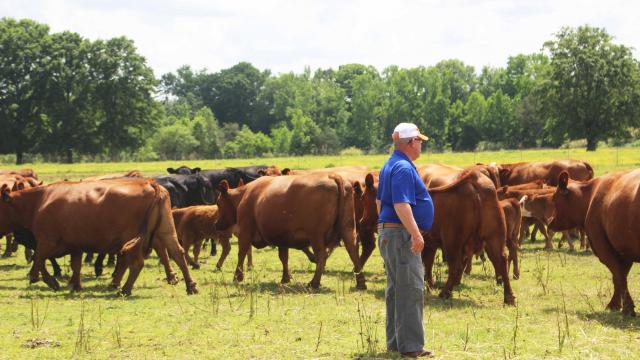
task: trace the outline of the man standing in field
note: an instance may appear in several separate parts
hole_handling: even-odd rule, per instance
[[[424,241],[421,231],[428,231],[433,224],[434,210],[432,200],[413,163],[420,155],[422,142],[429,138],[420,133],[416,125],[409,123],[400,123],[395,127],[392,137],[395,150],[381,170],[379,178],[379,189],[377,195],[379,247],[384,263],[387,276],[387,286],[385,291],[386,309],[386,335],[388,351],[397,351],[407,357],[419,357],[432,356],[431,352],[424,350],[423,308],[424,304],[424,269],[421,258]]]

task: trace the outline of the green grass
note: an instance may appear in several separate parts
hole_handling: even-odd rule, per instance
[[[26,276],[29,269],[21,253],[7,259],[0,259],[0,359],[47,358],[174,358],[189,359],[212,358],[236,359],[259,358],[271,359],[324,358],[394,358],[384,351],[384,275],[381,257],[376,249],[365,269],[369,290],[356,292],[349,259],[344,248],[337,248],[329,259],[320,290],[312,293],[304,287],[313,275],[314,267],[301,252],[292,250],[290,260],[293,282],[288,286],[280,286],[281,266],[275,249],[255,250],[255,270],[248,272],[244,283],[237,285],[232,282],[236,244],[221,273],[213,271],[216,259],[204,255],[202,270],[191,271],[201,293],[187,297],[183,282],[173,287],[163,281],[164,273],[155,256],[149,259],[129,298],[119,298],[108,287],[109,275],[94,280],[91,267],[83,266],[85,291],[73,294],[67,289],[53,293],[41,282],[30,286]],[[518,304],[517,308],[502,306],[502,288],[494,284],[492,267],[475,259],[472,275],[463,277],[463,283],[446,302],[438,298],[437,293],[425,294],[424,322],[427,348],[435,350],[439,357],[450,359],[503,358],[635,358],[640,350],[640,320],[604,310],[612,292],[611,277],[607,269],[589,252],[568,253],[567,246],[550,252],[542,251],[543,240],[523,246],[521,280],[511,281]],[[603,149],[591,154],[573,149],[568,151],[538,151],[423,155],[419,162],[443,162],[460,165],[493,161],[504,162],[564,158],[571,157],[590,161],[598,174],[638,166],[640,157],[637,151],[621,148],[616,159],[616,149]],[[184,162],[206,168],[240,164],[263,163],[300,168],[362,164],[375,168],[381,165],[386,156],[330,157]],[[151,175],[183,162],[132,164],[83,164],[73,165],[39,164],[31,166],[44,178],[54,180],[136,168]],[[629,280],[631,295],[640,300],[640,272],[632,268]],[[31,349],[23,347],[30,339],[49,340],[53,345]],[[434,272],[441,285],[446,278],[446,266],[438,264]],[[68,260],[62,260],[64,276],[70,277]]]

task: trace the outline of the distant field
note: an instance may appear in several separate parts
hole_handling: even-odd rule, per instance
[[[131,170],[140,170],[146,175],[157,175],[166,173],[166,168],[184,165],[206,169],[222,168],[229,166],[243,166],[261,164],[273,164],[283,168],[285,167],[303,169],[350,165],[365,165],[376,171],[381,167],[388,156],[384,155],[370,155],[368,156],[317,156],[245,159],[211,160],[144,162],[58,164],[51,163],[25,164],[20,167],[32,167],[45,182],[56,181],[65,179],[74,180],[93,175]],[[434,153],[426,152],[418,159],[417,163],[431,163],[435,162],[456,165],[468,165],[477,163],[534,161],[571,158],[589,161],[599,175],[612,171],[636,167],[640,167],[640,148],[604,148],[594,152],[587,152],[583,149],[571,149],[517,150],[486,152],[446,153]],[[15,165],[5,164],[1,168],[15,168]]]
[[[255,271],[249,272],[244,283],[237,285],[232,282],[237,247],[235,243],[221,273],[213,271],[216,258],[204,255],[202,269],[191,271],[201,293],[187,297],[183,282],[171,287],[163,281],[164,272],[154,255],[148,260],[129,298],[119,298],[108,288],[110,267],[100,279],[93,278],[91,266],[83,266],[85,290],[81,293],[49,290],[43,282],[29,286],[26,276],[29,266],[20,253],[8,259],[0,258],[0,359],[49,358],[58,359],[79,358],[114,359],[168,358],[203,359],[395,358],[384,351],[384,273],[381,258],[377,249],[365,268],[369,289],[356,292],[349,259],[343,247],[336,249],[329,259],[320,290],[312,293],[303,286],[313,277],[314,267],[301,252],[291,250],[290,265],[294,281],[288,286],[280,286],[281,266],[275,249],[254,250]],[[603,310],[612,293],[611,277],[606,268],[589,252],[568,252],[567,246],[550,252],[542,250],[543,241],[539,239],[534,243],[526,243],[522,250],[522,277],[512,282],[518,308],[502,306],[502,289],[494,283],[492,265],[475,260],[472,274],[465,277],[450,301],[439,300],[436,292],[426,294],[424,321],[427,347],[445,359],[545,358],[637,359],[640,350],[640,320]],[[95,174],[137,169],[148,175],[164,173],[166,167],[185,164],[207,168],[262,163],[294,168],[310,168],[347,165],[365,165],[378,170],[387,156],[361,156],[357,157],[309,157],[212,161],[179,161],[144,163],[70,164],[29,164],[46,182],[63,179],[75,179]],[[592,153],[573,149],[568,150],[513,151],[443,154],[424,154],[417,163],[436,162],[465,165],[481,162],[511,162],[573,158],[590,161],[598,174],[640,166],[640,152],[636,149],[602,149]],[[640,272],[634,267],[629,277],[630,291],[636,302],[640,301]],[[440,286],[446,278],[446,266],[439,262],[433,270]],[[61,261],[65,278],[71,276],[67,258]],[[31,349],[26,346],[40,342],[42,346]]]

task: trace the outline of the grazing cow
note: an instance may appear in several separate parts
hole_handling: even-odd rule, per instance
[[[622,301],[622,309],[625,314],[635,316],[634,305],[628,288],[627,277],[633,263],[640,260],[640,169],[607,174],[583,183],[577,182],[569,183],[569,174],[563,171],[558,178],[558,187],[552,198],[555,208],[555,215],[549,225],[551,229],[558,231],[579,227],[584,227],[594,254],[609,270],[613,277],[614,293],[607,307],[611,310],[620,310]]]
[[[543,180],[550,185],[557,186],[558,175],[563,171],[567,171],[571,179],[581,181],[586,181],[594,178],[594,171],[590,164],[585,161],[575,160],[558,160],[547,162],[524,162],[508,164],[500,164],[498,168],[502,185],[515,185],[522,184],[538,180]]]
[[[252,245],[259,249],[268,246],[277,246],[283,267],[281,283],[287,283],[291,280],[288,268],[288,248],[303,249],[311,245],[316,258],[316,269],[315,274],[309,285],[316,290],[319,286],[329,252],[338,245],[341,238],[353,263],[358,287],[363,288],[365,283],[358,257],[355,236],[355,222],[353,206],[353,189],[350,183],[337,174],[312,174],[299,176],[263,177],[242,187],[230,190],[227,182],[223,180],[219,186],[222,195],[218,198],[219,216],[216,225],[217,229],[226,229],[237,223],[239,249],[235,280],[243,281],[243,267],[244,257]]]
[[[494,267],[496,275],[502,280],[504,291],[504,304],[515,305],[515,297],[512,291],[508,274],[508,260],[506,246],[506,230],[505,217],[498,201],[493,183],[487,178],[476,171],[463,171],[455,182],[441,187],[428,189],[434,203],[435,215],[432,229],[425,234],[425,246],[422,254],[425,267],[425,279],[431,288],[434,284],[432,273],[432,268],[437,248],[441,248],[448,264],[449,274],[445,286],[439,294],[440,298],[450,298],[454,287],[460,283],[465,264],[470,257],[484,248]]]
[[[231,248],[229,241],[232,235],[231,228],[221,231],[217,230],[215,225],[218,217],[218,206],[214,205],[201,205],[172,210],[172,213],[178,238],[184,249],[186,258],[190,265],[195,269],[201,268],[198,259],[203,238],[218,238],[222,246],[223,250],[216,266],[220,270]],[[193,259],[189,256],[190,246],[194,244]]]
[[[21,226],[31,230],[37,242],[34,264],[30,273],[30,282],[37,282],[41,273],[46,284],[54,290],[60,289],[58,282],[49,274],[44,265],[45,259],[71,253],[72,277],[70,281],[74,290],[81,290],[80,275],[83,251],[93,251],[122,254],[119,262],[121,270],[129,269],[129,276],[121,292],[128,296],[143,266],[144,257],[150,250],[152,243],[157,243],[167,250],[182,271],[188,294],[196,293],[196,285],[189,273],[182,249],[177,240],[167,192],[153,181],[144,179],[86,182],[62,182],[12,193],[5,187],[0,188],[0,232],[12,231]],[[117,273],[112,285],[119,286],[123,273],[116,268]]]
[[[513,262],[513,279],[519,279],[520,274],[518,256],[520,230],[521,226],[522,214],[521,204],[515,199],[506,199],[499,201],[500,206],[503,211],[505,218],[507,232],[506,239],[507,246],[509,250],[509,267]]]

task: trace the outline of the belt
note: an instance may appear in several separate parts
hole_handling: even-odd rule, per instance
[[[382,223],[378,223],[378,230],[386,228],[404,228],[403,224],[399,223],[384,222]]]

